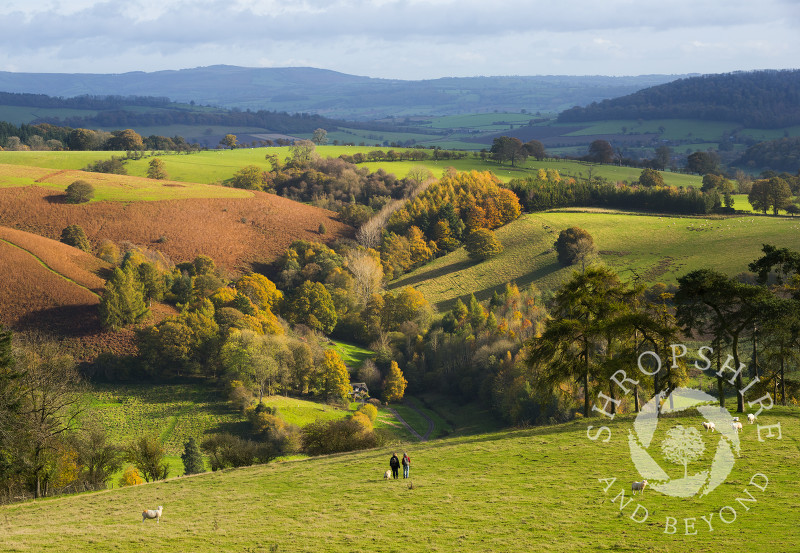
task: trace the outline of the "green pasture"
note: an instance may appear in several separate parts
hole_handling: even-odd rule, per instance
[[[571,552],[596,551],[708,552],[744,550],[752,553],[790,551],[800,538],[795,512],[800,496],[800,487],[795,474],[800,436],[800,410],[776,407],[759,415],[760,425],[780,425],[781,435],[759,441],[757,425],[745,425],[739,437],[741,449],[724,481],[708,495],[685,498],[667,496],[648,487],[644,494],[631,496],[631,482],[642,479],[631,459],[627,436],[633,429],[633,414],[618,414],[613,420],[594,418],[552,426],[450,438],[405,447],[412,459],[411,480],[383,480],[392,449],[386,448],[207,473],[121,489],[0,507],[0,551],[143,551],[171,553],[178,551],[215,552],[219,551],[342,552],[371,550],[403,553],[467,551],[506,552],[533,551]],[[661,446],[666,431],[678,424],[699,429],[702,418],[692,410],[677,418],[662,418],[649,453],[674,479],[684,468],[665,460]],[[721,435],[702,433],[703,454],[688,464],[690,474],[708,469]],[[141,522],[141,510],[163,505],[161,524]],[[596,441],[590,440],[602,425],[608,428]]]
[[[512,125],[516,128],[527,125],[531,119],[536,118],[533,114],[509,113],[483,113],[479,114],[471,114],[444,116],[433,118],[427,126],[437,129],[467,129],[478,130],[484,132],[498,132],[508,129]]]
[[[241,434],[246,425],[240,413],[236,412],[217,389],[198,384],[162,384],[155,386],[151,384],[94,384],[88,395],[91,419],[96,421],[106,430],[111,442],[123,444],[140,436],[156,436],[164,446],[167,453],[174,456],[183,452],[185,442],[192,436],[199,443],[215,433],[225,431]]]
[[[428,300],[440,309],[449,309],[457,297],[465,298],[474,292],[479,301],[489,299],[494,290],[500,290],[508,281],[515,281],[521,288],[532,283],[543,290],[554,290],[579,267],[560,267],[553,246],[561,230],[574,226],[587,230],[594,238],[599,260],[619,273],[623,279],[630,280],[637,273],[645,283],[675,283],[679,277],[695,269],[713,268],[733,276],[747,270],[747,265],[761,255],[762,244],[767,243],[796,250],[800,249],[800,219],[753,215],[722,218],[676,217],[613,213],[577,209],[528,214],[494,232],[504,246],[504,252],[480,264],[470,260],[463,249],[450,253],[392,282],[390,288],[397,289],[411,285],[423,293]]]
[[[296,425],[302,427],[312,423],[318,420],[334,420],[343,418],[348,414],[348,410],[333,406],[294,398],[277,395],[264,397],[263,402],[265,405],[277,408],[279,416],[287,423]]]
[[[339,341],[333,341],[334,346],[333,348],[339,355],[350,370],[356,370],[362,365],[365,360],[374,356],[375,352],[356,345]]]
[[[724,133],[732,131],[739,127],[737,123],[683,119],[658,119],[654,120],[607,120],[595,122],[580,123],[586,127],[568,134],[565,136],[581,136],[605,134],[661,134],[660,127],[665,128],[661,138],[668,140],[681,140],[692,138],[708,141],[718,141]],[[570,126],[575,124],[563,123],[558,126]]]
[[[590,173],[594,176],[614,181],[637,181],[641,169],[563,160],[549,160],[537,161],[531,157],[517,168],[471,156],[460,160],[377,162],[368,162],[360,165],[374,171],[380,168],[401,178],[405,177],[411,168],[422,165],[428,168],[439,178],[449,166],[461,171],[491,171],[503,181],[524,177],[535,173],[539,168],[556,169],[564,176],[588,177]],[[160,156],[170,180],[189,183],[218,184],[232,177],[238,170],[247,165],[255,165],[268,171],[270,165],[265,158],[266,154],[275,155],[285,160],[290,147],[273,147],[269,148],[245,148],[230,150],[210,150],[187,154],[165,154]],[[81,169],[90,163],[99,159],[107,159],[118,152],[10,152],[2,151],[0,155],[0,163],[50,168],[58,170]],[[320,146],[316,151],[323,157],[338,157],[343,154],[367,153],[378,148],[386,152],[389,148],[350,146]],[[700,186],[701,180],[698,176],[679,173],[663,172],[665,183],[672,186]],[[145,177],[151,157],[147,156],[141,159],[126,161],[128,175]]]

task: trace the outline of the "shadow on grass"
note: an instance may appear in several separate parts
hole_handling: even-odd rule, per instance
[[[389,284],[388,288],[391,290],[408,286],[412,286],[421,282],[432,280],[436,278],[466,269],[477,263],[472,260],[465,260],[452,265],[446,265],[437,269],[419,274],[412,277],[407,277]]]

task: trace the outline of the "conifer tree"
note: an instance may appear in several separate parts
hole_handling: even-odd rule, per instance
[[[194,438],[190,437],[188,441],[184,445],[184,451],[181,456],[184,465],[185,473],[187,475],[200,473],[205,471],[204,459],[203,459],[201,451]]]
[[[115,268],[111,278],[107,281],[103,295],[100,302],[100,315],[102,326],[113,329],[117,329],[126,325],[139,322],[150,313],[145,303],[142,285],[135,276],[133,267],[129,265],[125,269]]]

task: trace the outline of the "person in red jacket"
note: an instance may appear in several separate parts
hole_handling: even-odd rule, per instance
[[[405,451],[403,454],[402,460],[402,464],[403,468],[404,478],[409,478],[410,466],[410,457]]]

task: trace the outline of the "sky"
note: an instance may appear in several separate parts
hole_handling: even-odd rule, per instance
[[[223,64],[251,67],[315,67],[364,76],[413,80],[454,76],[538,75],[620,75],[714,73],[758,69],[792,69],[800,67],[800,0],[427,0],[58,0],[1,0],[0,5],[0,72],[115,73],[177,69]]]

